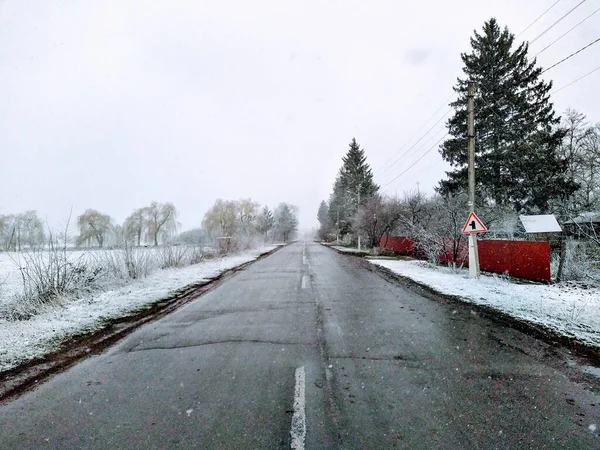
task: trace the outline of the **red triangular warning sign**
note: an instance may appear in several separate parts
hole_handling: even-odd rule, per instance
[[[481,221],[473,211],[469,216],[463,228],[462,233],[467,234],[485,232],[487,231],[487,227]]]

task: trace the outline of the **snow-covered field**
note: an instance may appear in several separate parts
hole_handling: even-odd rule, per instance
[[[220,258],[204,261],[184,268],[157,270],[145,278],[106,289],[65,301],[62,306],[48,307],[40,313],[28,320],[16,321],[0,320],[0,372],[11,368],[24,361],[41,356],[55,349],[62,341],[83,331],[91,331],[101,328],[106,320],[124,316],[140,308],[165,298],[172,292],[188,285],[212,278],[229,269],[253,260],[277,246],[266,246],[258,249]],[[0,254],[0,282],[6,280],[0,293],[0,302],[9,300],[13,294],[18,293],[21,288],[20,273],[8,254]],[[80,255],[73,254],[74,259]]]
[[[519,319],[545,326],[562,335],[576,339],[585,344],[600,347],[600,288],[588,288],[568,283],[550,285],[528,284],[519,284],[507,281],[506,277],[484,274],[478,279],[469,279],[468,269],[455,272],[445,267],[433,267],[429,264],[421,261],[387,260],[371,260],[372,263],[389,269],[396,273],[428,286],[441,293],[460,297],[467,302],[492,307]]]

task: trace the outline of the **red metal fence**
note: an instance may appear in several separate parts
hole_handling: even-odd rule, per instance
[[[486,271],[500,273],[506,273],[516,277],[538,281],[550,281],[550,244],[546,242],[514,240],[479,240],[478,245],[480,268]],[[381,239],[379,244],[380,248],[402,254],[417,257],[414,240],[407,236],[394,236],[384,235]],[[451,255],[441,255],[442,259],[451,260]]]
[[[378,246],[382,249],[389,250],[400,254],[407,255],[413,255],[414,251],[414,241],[411,237],[401,236],[393,236],[385,234],[381,238]]]
[[[526,279],[538,281],[550,281],[551,276],[550,269],[550,246],[549,242],[529,241],[497,240],[478,240],[478,246],[480,265],[481,269],[492,272],[503,273],[507,273],[513,276]]]

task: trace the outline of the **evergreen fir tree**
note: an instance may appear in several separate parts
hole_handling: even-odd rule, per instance
[[[289,205],[283,202],[278,208],[276,214],[276,225],[277,231],[279,235],[283,242],[287,242],[293,239],[294,235],[297,230],[298,225],[298,221],[295,213]]]
[[[354,137],[350,144],[350,148],[345,156],[342,158],[343,164],[338,174],[334,185],[333,192],[330,198],[329,211],[330,224],[337,224],[341,235],[346,234],[350,232],[354,218],[358,210],[359,206],[364,205],[369,198],[378,192],[379,186],[374,183],[372,170],[366,160],[365,150],[360,148]]]
[[[543,212],[547,210],[552,199],[567,198],[577,187],[564,175],[565,163],[558,151],[564,132],[559,126],[560,118],[556,116],[549,98],[552,83],[540,79],[542,69],[527,59],[528,47],[526,42],[513,49],[515,37],[507,28],[502,29],[493,17],[483,25],[483,34],[476,32],[471,40],[472,53],[461,55],[464,65],[465,79],[459,79],[454,89],[458,94],[458,99],[450,105],[457,111],[447,124],[451,138],[443,143],[440,150],[443,158],[453,166],[454,170],[447,173],[448,179],[440,182],[439,191],[444,194],[467,190],[468,183],[467,128],[467,82],[472,81],[475,86],[475,160],[478,203],[501,206],[510,206],[518,212]]]
[[[323,240],[330,231],[329,208],[326,202],[322,201],[320,204],[317,215],[317,218],[320,224],[319,235]]]
[[[275,221],[272,213],[266,204],[257,218],[257,231],[264,235],[266,241],[268,237],[268,232],[274,225]]]

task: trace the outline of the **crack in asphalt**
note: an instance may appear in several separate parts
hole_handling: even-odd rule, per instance
[[[416,362],[419,360],[412,358],[407,358],[403,356],[395,355],[397,356],[383,356],[379,357],[375,356],[369,357],[371,356],[330,356],[330,359],[339,359],[360,360],[383,361]]]
[[[445,365],[436,365],[426,364],[426,361],[421,362],[415,359],[407,359],[395,357],[365,357],[343,356],[332,356],[330,360],[344,360],[361,361],[365,363],[372,362],[392,362],[397,363],[400,368],[405,369],[412,369],[430,371],[434,371],[447,370],[449,366]]]
[[[326,399],[325,408],[328,417],[332,424],[333,432],[331,436],[340,448],[343,448],[342,427],[343,416],[335,394],[339,390],[330,365],[331,359],[329,355],[329,347],[325,333],[325,322],[324,309],[318,292],[314,287],[314,275],[309,271],[310,288],[307,293],[314,300],[311,302],[315,307],[315,312],[316,318],[315,323],[317,330],[317,344],[321,354],[325,383],[324,390],[324,399]]]
[[[289,342],[283,342],[255,339],[230,339],[226,340],[212,341],[192,344],[165,346],[155,346],[143,348],[137,348],[140,344],[125,353],[133,353],[154,350],[173,350],[198,347],[222,344],[242,344],[246,343],[255,344],[264,344],[286,346],[286,345],[309,346],[316,346],[319,344],[313,343]]]
[[[291,303],[287,306],[278,306],[255,308],[226,309],[220,310],[209,310],[203,311],[196,316],[192,314],[187,315],[192,319],[184,321],[171,323],[169,326],[174,327],[187,327],[201,321],[212,319],[228,315],[235,314],[258,313],[269,311],[274,311],[292,309],[296,309],[296,305],[301,304],[314,305],[314,302],[307,302],[300,301]]]

